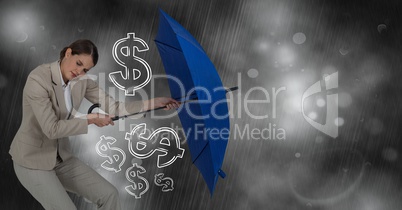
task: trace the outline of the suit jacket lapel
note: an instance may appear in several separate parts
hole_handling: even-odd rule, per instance
[[[59,105],[59,110],[61,110],[57,113],[59,118],[60,119],[64,119],[66,118],[68,113],[65,103],[64,94],[60,75],[61,73],[59,69],[59,62],[56,61],[51,64],[51,74],[53,90],[54,90],[56,97],[58,107]]]
[[[82,113],[78,113],[78,110],[85,93],[85,90],[83,85],[82,84],[85,79],[85,76],[83,76],[78,79],[71,81],[70,82],[71,97],[72,105],[71,116],[68,118],[72,118],[75,116],[80,116],[81,114]]]

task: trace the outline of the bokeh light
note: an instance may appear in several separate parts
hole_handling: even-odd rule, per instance
[[[293,41],[294,43],[299,45],[304,43],[306,40],[306,35],[304,33],[300,32],[296,33],[293,36]]]
[[[316,105],[319,107],[324,107],[326,105],[326,101],[322,98],[318,98],[316,102]]]
[[[316,112],[310,112],[308,115],[309,118],[313,120],[317,119],[318,116]]]
[[[344,125],[345,122],[343,118],[341,117],[339,117],[334,120],[334,124],[339,127]]]
[[[247,73],[247,74],[250,78],[254,78],[258,77],[259,73],[258,70],[254,69],[249,69]]]
[[[142,166],[143,161],[140,159],[133,157],[131,161],[131,165],[132,163],[134,166],[135,163],[140,166],[141,164]]]

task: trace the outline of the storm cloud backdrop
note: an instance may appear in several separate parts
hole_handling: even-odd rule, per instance
[[[75,1],[71,0],[52,1],[48,0],[27,1],[19,0],[0,2],[0,120],[0,190],[0,209],[43,209],[40,205],[23,187],[16,178],[8,150],[22,119],[22,91],[28,74],[38,65],[58,60],[60,51],[76,39],[91,39],[97,45],[100,55],[99,62],[89,73],[97,76],[102,87],[118,99],[127,101],[140,99],[140,94],[126,98],[107,78],[109,73],[122,70],[112,57],[112,49],[115,42],[132,32],[148,44],[150,50],[136,54],[151,65],[153,75],[164,75],[164,69],[154,41],[157,32],[159,19],[158,10],[162,9],[186,28],[200,43],[213,62],[225,87],[239,86],[239,91],[229,94],[231,132],[222,169],[227,172],[227,178],[219,180],[212,198],[201,175],[192,163],[180,122],[174,112],[157,111],[156,115],[172,115],[167,119],[154,119],[148,116],[142,119],[120,121],[113,127],[102,128],[90,127],[88,134],[70,138],[75,154],[118,188],[123,209],[312,209],[394,210],[402,208],[402,147],[401,143],[402,69],[402,2],[397,0],[367,0],[363,1],[329,0],[144,0]],[[102,135],[112,136],[118,140],[117,145],[128,153],[127,144],[124,140],[125,131],[142,122],[154,130],[163,126],[177,130],[186,152],[169,167],[161,168],[156,167],[157,155],[141,160],[131,157],[127,159],[123,171],[135,162],[147,170],[142,176],[150,181],[149,190],[137,200],[124,189],[129,184],[123,172],[113,173],[100,166],[105,159],[96,154],[95,146]],[[154,78],[142,91],[153,96],[170,96],[167,80]],[[160,187],[152,183],[156,173],[163,173],[174,181],[174,191],[162,192]],[[78,209],[96,209],[94,205],[79,196],[70,194]],[[321,91],[304,98],[306,91],[316,82]],[[79,110],[84,114],[91,104],[85,101]],[[336,80],[336,89],[326,90],[328,84]],[[326,126],[321,129],[314,127],[312,121]],[[335,135],[328,135],[328,130],[337,131]]]

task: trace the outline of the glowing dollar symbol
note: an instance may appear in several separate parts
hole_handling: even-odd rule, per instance
[[[106,137],[103,135],[99,138],[101,139],[96,145],[96,150],[97,154],[108,159],[101,164],[101,166],[105,169],[109,171],[119,172],[126,159],[126,156],[123,150],[119,148],[115,147],[111,147],[116,141],[117,140],[112,137]]]
[[[134,96],[136,90],[143,88],[150,81],[152,73],[151,69],[147,62],[141,58],[135,55],[135,51],[142,52],[149,50],[147,43],[143,40],[137,37],[135,37],[135,33],[127,33],[127,37],[118,40],[115,43],[112,50],[112,54],[114,59],[117,63],[125,68],[125,73],[118,71],[110,73],[109,77],[113,84],[118,88],[125,91],[125,95]],[[145,71],[142,71],[132,66],[138,66],[139,62],[144,68],[145,66]],[[138,84],[132,87],[132,81],[134,81]],[[125,85],[125,81],[130,81],[129,85]],[[131,57],[134,59],[135,63],[132,63]]]
[[[162,186],[162,192],[164,192],[173,191],[174,187],[173,186],[174,183],[172,178],[168,177],[164,177],[164,174],[162,173],[158,173],[160,174],[156,174],[155,177],[154,181],[155,185],[160,186]]]
[[[157,129],[151,134],[147,137],[145,136],[146,130],[146,124],[142,123],[134,127],[130,133],[127,132],[125,139],[128,140],[128,147],[131,154],[135,157],[140,159],[144,159],[149,157],[157,151],[163,153],[159,155],[158,154],[157,167],[160,168],[168,166],[174,162],[178,158],[182,158],[185,150],[180,147],[180,143],[179,138],[176,132],[172,129],[168,127],[162,127]],[[132,138],[136,133],[139,139],[139,140]],[[171,144],[171,138],[173,138],[173,144]],[[169,138],[165,137],[168,136]]]
[[[133,184],[125,187],[125,188],[128,193],[133,196],[137,199],[141,198],[141,196],[147,192],[149,187],[149,183],[148,182],[145,178],[140,175],[143,174],[147,171],[144,168],[134,163],[132,167],[128,168],[126,172],[126,177],[129,182]]]

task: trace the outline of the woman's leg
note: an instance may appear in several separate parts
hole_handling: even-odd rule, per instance
[[[55,167],[56,174],[60,180],[62,184],[67,190],[82,196],[88,199],[93,203],[97,205],[98,209],[105,210],[120,210],[120,202],[117,189],[114,186],[101,176],[94,170],[75,157],[73,157],[61,163]]]
[[[18,179],[21,183],[30,193],[46,210],[75,210],[76,208],[74,204],[68,195],[65,189],[61,183],[56,175],[56,172],[52,170],[53,171],[35,170],[26,168],[14,163],[14,169]]]

